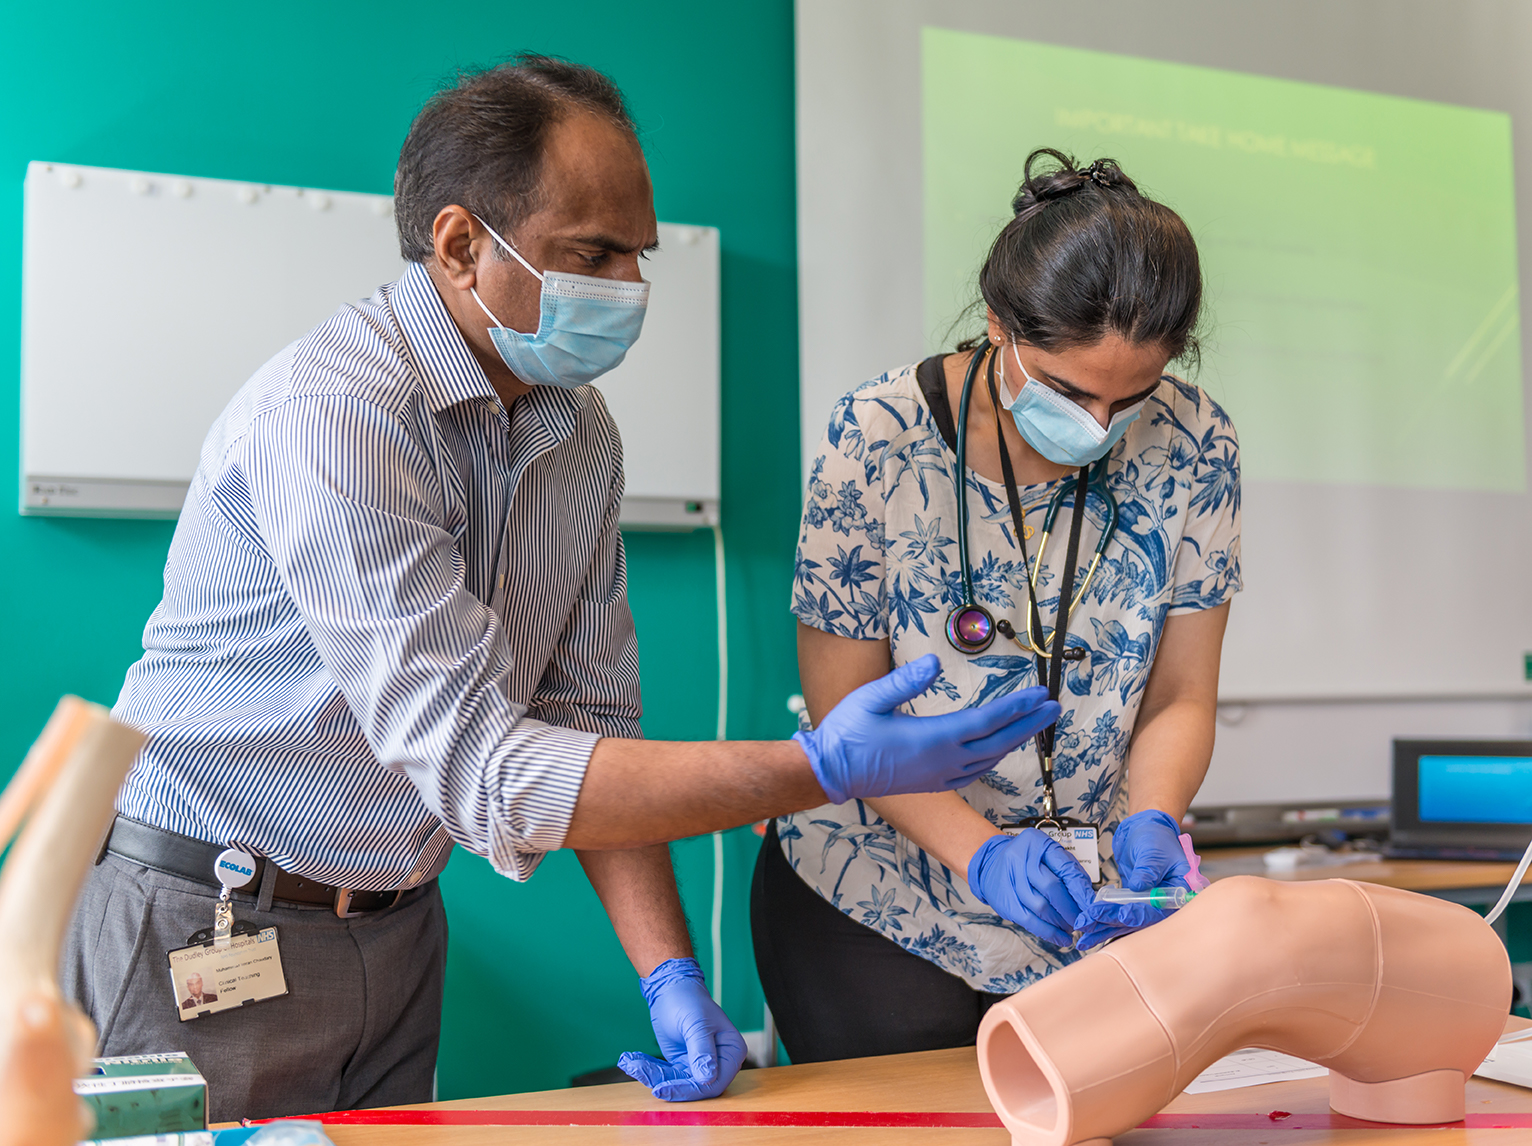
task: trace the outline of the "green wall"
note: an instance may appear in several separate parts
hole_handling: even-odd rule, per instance
[[[405,0],[247,8],[209,4],[80,2],[8,9],[0,63],[0,473],[16,475],[22,178],[32,159],[370,192],[389,192],[396,151],[419,103],[457,69],[491,63],[521,49],[557,53],[604,69],[623,87],[643,128],[661,220],[719,226],[723,241],[723,489],[731,647],[730,735],[740,738],[781,737],[793,728],[783,701],[797,687],[787,595],[799,497],[794,210],[792,0],[746,0],[726,5],[675,0],[557,5],[469,0],[446,8]],[[528,885],[512,885],[460,851],[444,876],[453,936],[440,1082],[443,1097],[554,1087],[631,1049],[653,1049],[645,1011],[630,969],[572,855],[556,853]],[[13,477],[0,486],[0,599],[5,606],[0,669],[0,778],[9,772],[64,691],[111,703],[157,600],[170,523],[19,518]],[[647,735],[656,738],[708,738],[714,733],[716,672],[711,536],[630,534],[631,587],[644,667]],[[755,839],[744,829],[727,836],[726,1007],[743,1030],[761,1026],[761,998],[750,957],[746,902]],[[712,864],[709,840],[678,843],[676,860],[705,968]],[[103,280],[80,265],[77,300],[82,324],[133,284]]]

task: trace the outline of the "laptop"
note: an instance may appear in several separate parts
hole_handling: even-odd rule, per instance
[[[1384,855],[1395,858],[1428,858],[1511,861],[1519,859],[1532,837],[1532,740],[1395,740],[1393,746],[1392,824]]]

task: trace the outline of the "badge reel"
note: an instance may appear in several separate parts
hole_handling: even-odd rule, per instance
[[[254,883],[257,860],[251,854],[237,848],[227,848],[215,860],[214,875],[222,889],[215,904],[213,927],[199,930],[187,939],[188,946],[167,952],[172,990],[179,1019],[184,1021],[286,995],[288,990],[280,958],[276,927],[263,927],[234,920],[232,892]]]

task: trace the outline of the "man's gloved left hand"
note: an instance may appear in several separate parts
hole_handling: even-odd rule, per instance
[[[632,1077],[650,1088],[655,1097],[668,1101],[687,1101],[717,1097],[732,1081],[746,1058],[746,1045],[742,1036],[708,993],[702,971],[694,958],[667,960],[640,982],[651,1016],[651,1022],[663,1059],[639,1052],[624,1052],[617,1065]]]
[[[1166,812],[1147,809],[1124,819],[1114,833],[1112,847],[1122,886],[1130,890],[1143,890],[1166,885],[1187,887],[1191,865],[1180,841],[1180,827]],[[1086,950],[1116,936],[1152,925],[1168,917],[1168,913],[1145,904],[1117,904],[1094,901],[1076,921],[1076,927],[1083,932],[1077,943],[1078,950]]]

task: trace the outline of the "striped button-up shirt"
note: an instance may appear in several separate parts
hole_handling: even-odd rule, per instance
[[[163,600],[146,625],[144,657],[130,669],[114,714],[150,734],[117,804],[122,814],[210,842],[239,844],[295,874],[368,891],[413,885],[438,869],[453,841],[486,858],[503,874],[524,880],[545,852],[561,846],[596,739],[641,736],[637,654],[618,522],[623,482],[619,434],[597,390],[535,387],[506,410],[455,327],[423,266],[411,265],[400,280],[338,314],[277,354],[234,398],[209,433],[169,552]]]

